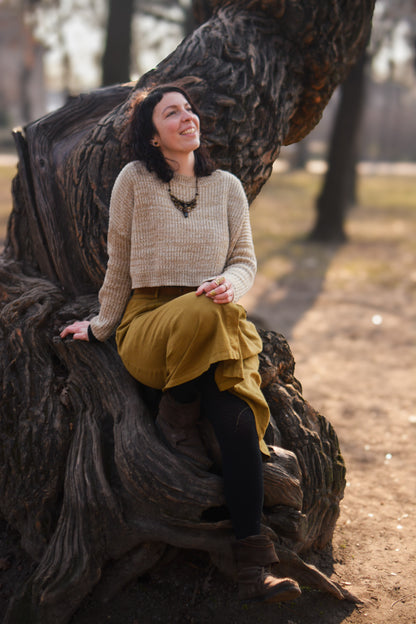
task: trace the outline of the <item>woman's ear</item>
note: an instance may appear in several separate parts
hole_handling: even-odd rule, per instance
[[[157,147],[159,147],[159,141],[158,143],[157,139],[153,138],[150,142],[152,146]]]

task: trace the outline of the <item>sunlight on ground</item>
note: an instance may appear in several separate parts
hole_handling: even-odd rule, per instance
[[[312,227],[315,216],[315,203],[322,181],[322,176],[304,172],[274,173],[254,203],[252,209],[252,223],[258,262],[258,273],[254,289],[242,300],[249,312],[261,325],[280,331],[289,337],[292,333],[294,325],[323,290],[355,291],[361,285],[390,287],[401,281],[402,287],[412,290],[416,285],[416,268],[414,262],[414,241],[416,237],[416,178],[406,176],[373,176],[361,177],[358,187],[359,206],[351,210],[347,218],[346,229],[349,240],[345,245],[323,245],[307,242],[306,238]]]

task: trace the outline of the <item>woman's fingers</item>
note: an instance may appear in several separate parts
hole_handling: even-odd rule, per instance
[[[210,291],[212,291],[214,287],[215,289],[216,283],[213,281],[206,281],[201,284],[196,291],[196,295],[198,296],[204,293],[208,295]]]
[[[202,294],[207,292],[207,290],[212,289],[212,282],[204,282],[198,287],[196,291],[196,295],[199,296]]]
[[[77,321],[64,328],[60,334],[60,337],[63,339],[67,336],[72,334],[73,339],[78,340],[82,340],[89,341],[88,334],[89,321]]]
[[[233,289],[231,285],[230,285],[223,290],[220,290],[220,287],[217,289],[215,295],[209,295],[215,303],[229,303],[233,301],[234,297],[234,293]]]
[[[221,276],[211,281],[205,282],[200,285],[196,292],[197,295],[200,295],[204,293],[208,297],[212,299],[216,303],[228,303],[234,300],[234,293],[232,285],[222,276]]]

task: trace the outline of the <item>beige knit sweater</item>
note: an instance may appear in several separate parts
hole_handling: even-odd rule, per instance
[[[247,199],[240,181],[232,174],[218,169],[208,177],[198,178],[198,192],[197,205],[187,218],[175,207],[168,194],[168,184],[163,182],[153,173],[149,173],[143,163],[134,161],[125,166],[116,179],[111,196],[108,238],[108,263],[105,278],[99,293],[100,313],[90,321],[92,332],[98,340],[104,341],[111,335],[120,321],[132,289],[147,286],[179,285],[197,287],[204,281],[223,274],[233,285],[236,301],[251,288],[256,270],[256,264],[249,218]],[[171,184],[172,194],[185,201],[191,200],[195,194],[196,178],[175,174]]]

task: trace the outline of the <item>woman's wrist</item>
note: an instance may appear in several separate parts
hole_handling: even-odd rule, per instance
[[[91,327],[91,323],[90,325],[89,323],[87,331],[88,333],[88,338],[89,342],[99,342],[98,340],[94,335]]]

